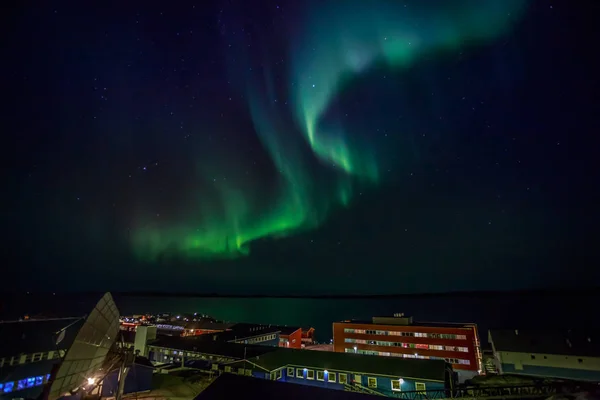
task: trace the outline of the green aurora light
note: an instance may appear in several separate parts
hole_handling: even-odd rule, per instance
[[[521,0],[392,1],[378,0],[318,1],[318,10],[307,9],[299,39],[289,44],[292,66],[289,72],[289,91],[292,101],[292,115],[282,115],[282,109],[274,106],[276,89],[273,75],[267,68],[259,83],[255,76],[247,75],[243,88],[255,129],[270,157],[277,174],[275,189],[258,188],[234,170],[227,181],[216,182],[208,189],[202,184],[202,194],[193,218],[159,227],[141,219],[132,234],[133,249],[141,259],[152,261],[167,253],[189,259],[218,258],[233,258],[248,254],[250,242],[261,238],[286,236],[292,233],[318,227],[332,208],[348,205],[357,187],[376,184],[381,180],[378,150],[366,138],[350,134],[342,123],[325,126],[323,119],[337,97],[357,77],[376,64],[385,63],[388,67],[401,71],[425,56],[448,53],[494,39],[506,33],[524,11],[525,3]],[[208,182],[207,160],[199,168],[199,174]],[[320,169],[314,167],[314,159],[320,160]]]

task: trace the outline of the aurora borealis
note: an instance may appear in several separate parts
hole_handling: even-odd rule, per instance
[[[341,117],[344,110],[333,111],[333,117],[327,115],[346,86],[351,86],[355,77],[379,63],[388,64],[398,74],[424,56],[443,57],[458,51],[462,48],[497,38],[509,30],[524,8],[524,1],[516,0],[484,2],[470,0],[453,2],[452,7],[442,0],[424,6],[421,2],[394,2],[386,0],[373,2],[355,1],[332,1],[315,3],[316,10],[305,4],[304,18],[295,31],[296,40],[283,41],[290,59],[286,85],[278,88],[268,57],[244,55],[248,46],[245,41],[229,38],[241,51],[237,58],[244,60],[241,65],[229,69],[236,75],[242,73],[242,87],[256,134],[267,151],[278,177],[272,194],[259,193],[260,188],[244,184],[245,176],[235,172],[224,181],[216,182],[213,188],[203,187],[202,198],[184,221],[172,221],[166,226],[152,226],[142,222],[133,235],[133,248],[139,256],[153,259],[169,251],[191,258],[233,257],[249,253],[251,241],[263,238],[287,236],[303,230],[316,228],[323,223],[332,208],[349,205],[357,188],[379,181],[382,155],[365,134],[346,127]],[[276,103],[283,93],[287,94],[291,108],[283,109]],[[238,149],[230,147],[227,159],[236,158]],[[223,18],[236,13],[236,9],[228,9]],[[267,44],[259,43],[253,46],[266,48]],[[312,165],[315,158],[320,162],[317,166]]]
[[[20,287],[69,285],[80,288],[115,286],[162,289],[164,285],[196,291],[284,293],[378,293],[526,287],[572,283],[589,276],[581,271],[598,257],[589,244],[598,212],[596,153],[597,111],[594,90],[598,66],[592,55],[595,12],[576,2],[509,0],[306,0],[208,0],[201,2],[62,3],[50,1],[34,8],[24,4],[10,12],[5,52],[11,58],[3,66],[7,84],[3,149],[7,167],[2,223],[6,264],[15,266],[4,279]]]

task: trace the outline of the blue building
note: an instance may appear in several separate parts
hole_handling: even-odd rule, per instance
[[[405,391],[445,390],[453,387],[455,378],[451,365],[442,360],[429,360],[374,356],[349,353],[326,352],[280,348],[278,350],[244,360],[232,362],[224,365],[224,372],[235,373],[259,378],[339,390],[348,390],[394,397]]]
[[[492,346],[497,370],[502,374],[515,374],[536,377],[565,379],[600,382],[600,337],[597,332],[570,330],[566,331],[556,330],[490,330],[488,336],[489,341]]]
[[[60,363],[71,345],[84,322],[84,318],[57,318],[53,319],[0,322],[0,399],[17,397],[26,398],[37,397],[42,393],[44,386],[50,378],[51,373]]]

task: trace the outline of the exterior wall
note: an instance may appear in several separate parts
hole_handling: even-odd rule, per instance
[[[303,330],[299,329],[289,335],[280,335],[279,347],[293,348],[300,349],[302,348],[302,331]]]
[[[327,370],[327,374],[323,369],[306,368],[295,366],[280,369],[281,373],[281,378],[277,379],[277,371],[273,377],[268,373],[264,374],[260,372],[253,373],[254,376],[266,379],[270,379],[274,378],[279,381],[339,390],[345,390],[346,385],[340,382],[340,374],[345,375],[347,384],[351,385],[355,382],[363,386],[379,392],[388,396],[394,396],[402,391],[413,391],[417,390],[417,382],[423,384],[426,390],[441,390],[445,389],[444,382],[435,382],[403,379],[400,384],[400,377],[395,377],[381,376],[373,374],[356,374],[352,372],[345,371]],[[398,382],[400,390],[392,390],[392,381]],[[376,386],[369,386],[369,378],[375,378]],[[319,372],[323,372],[323,380],[320,379]],[[301,376],[296,375],[299,369],[301,373]],[[309,379],[312,370],[313,379]],[[374,384],[373,379],[371,379],[371,384]],[[423,390],[421,385],[419,390]]]
[[[134,341],[134,350],[139,351],[139,355],[146,357],[148,355],[146,353],[147,349],[146,345],[150,339],[151,340],[155,339],[157,332],[156,327],[152,326],[151,327],[145,326],[141,326],[137,328]]]
[[[129,371],[125,379],[124,394],[133,393],[152,390],[152,383],[153,369],[145,366],[134,364]],[[118,388],[118,375],[119,371],[115,370],[108,374],[102,382],[102,397],[114,397]]]
[[[464,370],[478,372],[481,368],[481,354],[476,326],[438,327],[411,325],[385,325],[346,323],[333,323],[334,352],[353,352],[386,356],[396,356],[414,358],[446,359],[452,365],[454,370]],[[441,338],[432,338],[430,334],[449,335],[462,335],[465,339]],[[371,331],[380,331],[374,334],[344,332],[348,329]],[[443,346],[444,350],[437,349],[433,350],[428,348],[430,345]],[[391,345],[385,343],[401,343],[401,346]],[[467,351],[457,351],[459,348],[466,348]],[[421,337],[415,336],[416,333],[427,337]],[[454,350],[445,350],[451,346]],[[404,334],[413,336],[403,336]]]
[[[539,354],[511,352],[495,352],[495,358],[500,368],[500,373],[510,373],[526,375],[571,379],[600,381],[600,358],[596,357],[570,356],[546,354]]]
[[[148,346],[148,359],[154,363],[178,363],[186,361],[184,360],[196,359],[209,360],[213,362],[227,362],[234,361],[237,359],[219,355],[215,355],[196,352],[183,351],[175,349],[164,348],[155,346]]]

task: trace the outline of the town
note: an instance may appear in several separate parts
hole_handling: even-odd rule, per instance
[[[0,395],[4,398],[117,398],[173,398],[206,400],[242,396],[249,398],[278,398],[300,396],[313,396],[324,399],[389,397],[394,398],[483,398],[490,399],[521,398],[542,399],[558,394],[573,394],[597,391],[600,380],[600,349],[597,336],[585,331],[529,331],[520,329],[479,332],[476,324],[455,322],[423,322],[401,313],[388,316],[377,316],[365,321],[346,320],[332,322],[331,341],[323,344],[316,341],[314,328],[219,321],[201,313],[121,316],[111,295],[107,292],[87,316],[68,318],[25,318],[0,323],[0,335],[3,343],[0,358]],[[482,345],[481,335],[485,335],[488,345]]]

